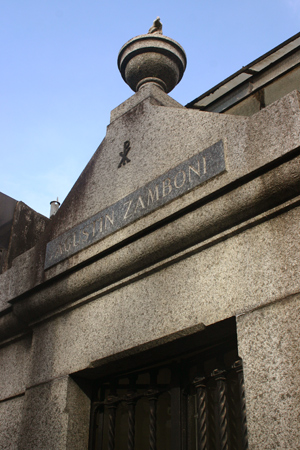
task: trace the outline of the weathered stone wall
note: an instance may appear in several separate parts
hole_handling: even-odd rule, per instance
[[[247,414],[249,433],[249,449],[297,449],[300,441],[299,418],[300,385],[299,339],[300,311],[299,293],[248,312],[237,319],[240,356],[245,360],[244,369],[247,397]]]

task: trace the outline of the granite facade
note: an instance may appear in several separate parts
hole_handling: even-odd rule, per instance
[[[0,276],[1,300],[0,332],[1,340],[0,408],[5,418],[0,427],[0,447],[4,449],[35,450],[88,449],[91,381],[81,373],[99,374],[109,360],[123,368],[126,354],[139,356],[142,350],[158,348],[163,343],[197,332],[200,340],[202,331],[227,319],[236,318],[238,350],[243,359],[250,449],[296,449],[299,441],[299,368],[298,360],[300,279],[299,275],[300,159],[300,120],[299,93],[295,91],[250,117],[228,116],[185,109],[155,86],[146,86],[114,111],[106,136],[56,215],[50,221],[44,233],[34,247],[14,259],[12,267]],[[203,180],[144,213],[136,214],[133,221],[94,241],[44,267],[47,245],[78,229],[102,211],[108,210],[132,193],[137,203],[144,186],[154,189],[159,180],[172,179],[179,189],[183,179],[183,167],[196,167],[190,158],[222,145],[221,165]],[[130,141],[130,152],[126,153],[124,143]],[[125,156],[131,161],[118,167]]]

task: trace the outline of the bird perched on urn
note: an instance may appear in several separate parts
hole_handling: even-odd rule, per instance
[[[160,17],[157,17],[154,21],[152,27],[149,29],[148,34],[163,34],[162,31],[162,23],[160,21]]]

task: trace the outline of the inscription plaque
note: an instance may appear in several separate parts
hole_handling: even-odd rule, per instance
[[[160,176],[90,218],[54,239],[47,244],[45,262],[46,269],[62,261],[94,243],[162,206],[215,176],[226,170],[223,141],[219,141],[210,147],[202,151]]]

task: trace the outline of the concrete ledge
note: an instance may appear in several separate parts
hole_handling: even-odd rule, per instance
[[[129,242],[125,242],[121,248],[117,248],[108,254],[99,255],[97,260],[92,259],[88,261],[85,267],[80,267],[80,271],[67,272],[61,276],[51,280],[51,284],[40,285],[37,289],[10,301],[13,306],[13,312],[2,318],[1,337],[6,338],[17,332],[20,326],[15,316],[19,318],[22,323],[29,323],[69,302],[73,301],[111,284],[200,242],[243,222],[300,194],[300,173],[299,168],[300,156],[297,157],[240,186],[234,185],[228,193],[219,192],[217,198],[207,198],[206,202],[196,206],[194,210],[185,212],[179,217],[172,217],[168,224],[160,223],[155,230],[150,230],[142,236],[137,236],[136,240]]]
[[[68,304],[43,317],[33,325],[34,337],[32,348],[32,360],[31,383],[36,384],[45,380],[91,367],[93,361],[108,361],[120,354],[136,352],[153,342],[164,341],[174,334],[202,324],[207,326],[235,316],[239,317],[254,309],[283,300],[292,294],[300,293],[299,260],[300,250],[299,231],[300,197],[263,214],[193,247],[179,254],[98,291],[94,291],[90,296]]]

